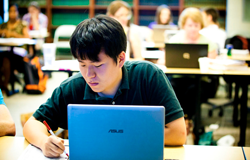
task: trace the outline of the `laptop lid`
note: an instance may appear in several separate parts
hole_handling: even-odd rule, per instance
[[[171,68],[199,68],[199,63],[198,61],[199,57],[207,57],[208,51],[208,45],[206,44],[174,44],[166,43],[165,46],[165,63],[166,67]]]
[[[86,159],[86,160],[90,159],[129,160],[136,160],[140,159],[147,160],[163,160],[164,140],[165,112],[165,108],[162,106],[133,106],[111,105],[86,105],[68,104],[68,122],[70,157],[71,160]]]
[[[154,25],[153,28],[153,38],[152,38],[155,43],[165,43],[164,31],[165,32],[167,30],[174,30],[178,31],[178,26],[174,25]]]

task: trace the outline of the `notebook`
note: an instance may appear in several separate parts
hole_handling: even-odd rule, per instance
[[[165,109],[163,106],[139,106],[105,105],[86,105],[68,104],[68,123],[70,160],[76,160],[83,159],[87,160],[91,159],[128,160],[136,160],[140,159],[147,160],[163,160],[164,141]]]
[[[206,44],[174,44],[166,43],[165,46],[165,63],[166,67],[171,68],[199,68],[199,63],[198,61],[199,57],[207,57],[208,51],[208,45]]]
[[[153,42],[156,43],[165,43],[164,31],[165,32],[167,30],[174,30],[178,31],[178,26],[174,25],[154,25],[153,28]]]

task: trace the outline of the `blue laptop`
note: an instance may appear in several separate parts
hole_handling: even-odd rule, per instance
[[[164,137],[165,115],[165,108],[162,106],[143,106],[109,105],[86,105],[68,104],[68,121],[69,143],[70,160],[77,160],[81,159],[88,160],[99,160],[103,159],[114,160],[163,160],[164,146]]]

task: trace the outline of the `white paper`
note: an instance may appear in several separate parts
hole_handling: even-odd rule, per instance
[[[49,158],[44,156],[42,151],[38,148],[30,144],[29,144],[27,148],[26,148],[22,154],[18,159],[19,160],[67,160],[67,159],[66,155],[62,154],[61,153],[60,157],[56,158]],[[66,150],[65,150],[68,154],[69,152],[69,147],[67,146],[65,146]]]

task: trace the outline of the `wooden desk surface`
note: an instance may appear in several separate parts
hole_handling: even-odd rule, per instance
[[[17,160],[18,158],[22,153],[28,145],[29,144],[25,139],[24,137],[20,137],[4,136],[5,137],[0,137],[0,160]]]
[[[165,147],[164,150],[164,159],[188,160],[220,160],[224,159],[229,160],[244,160],[242,149],[241,147],[229,147],[209,146],[205,146],[187,145],[183,145],[185,146],[177,147]],[[13,160],[18,159],[18,158],[29,144],[25,139],[24,137],[19,137],[3,136],[5,137],[0,137],[0,160]],[[245,151],[248,157],[250,156],[250,147],[244,147],[246,151]]]
[[[31,39],[27,38],[0,38],[0,46],[21,46],[27,44],[32,45],[36,44],[36,40]]]

